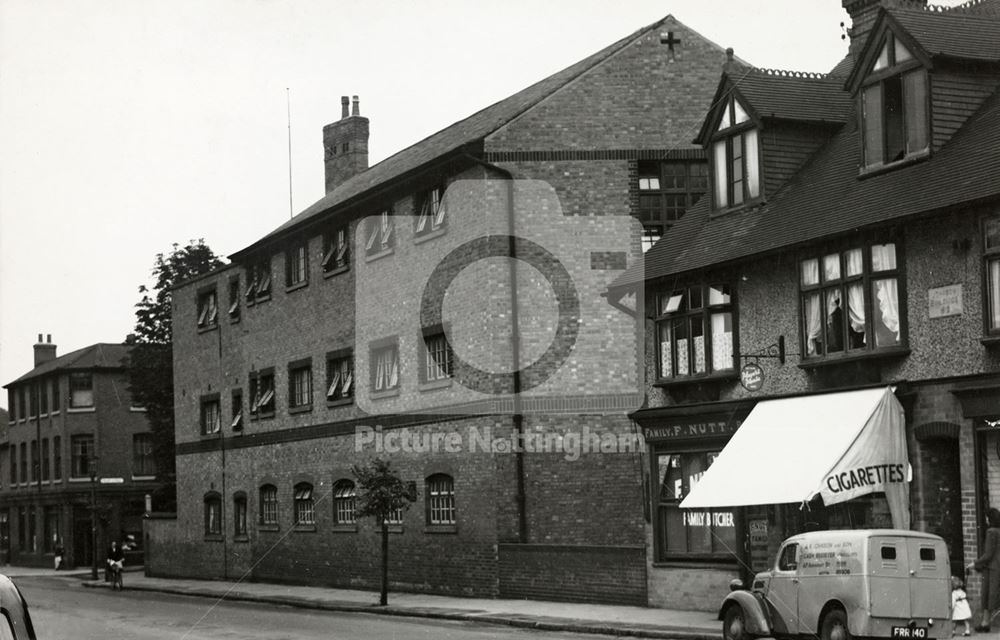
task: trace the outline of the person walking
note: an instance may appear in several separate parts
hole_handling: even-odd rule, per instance
[[[986,632],[990,630],[992,616],[1000,611],[1000,511],[996,508],[989,508],[986,515],[987,527],[983,548],[983,553],[975,560],[968,565],[968,570],[975,570],[981,573],[981,583],[982,597],[981,601],[982,615],[980,623],[975,627],[977,632]]]

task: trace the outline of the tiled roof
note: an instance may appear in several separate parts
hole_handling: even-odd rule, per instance
[[[770,202],[755,210],[710,217],[709,197],[703,198],[644,257],[643,263],[627,270],[611,287],[621,288],[641,281],[684,273],[757,255],[959,204],[1000,198],[1000,91],[996,91],[942,148],[927,159],[862,179],[858,178],[861,136],[853,127],[844,127]]]
[[[657,29],[673,17],[669,15],[661,20],[635,32],[592,55],[450,126],[399,152],[346,181],[324,197],[249,247],[236,253],[234,257],[249,251],[320,213],[359,197],[369,191],[441,157],[481,140],[584,73],[608,59],[644,34]]]
[[[131,346],[123,344],[98,343],[61,356],[39,366],[4,386],[6,387],[51,373],[58,370],[84,370],[107,369],[121,369],[123,365],[123,359],[128,355]]]
[[[843,79],[825,75],[786,71],[752,69],[744,75],[732,78],[739,94],[746,98],[749,106],[761,117],[813,122],[827,122],[844,123],[851,99],[842,91]]]
[[[944,57],[991,62],[1000,61],[1000,21],[985,2],[965,10],[939,11],[897,8],[886,10],[889,16],[903,27],[931,57]]]

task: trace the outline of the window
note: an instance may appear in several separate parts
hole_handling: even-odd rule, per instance
[[[886,243],[851,248],[805,259],[800,262],[800,285],[802,297],[803,331],[806,358],[835,354],[856,353],[901,346],[900,281],[895,243]]]
[[[255,373],[251,373],[250,382],[250,392],[252,400],[250,411],[252,417],[272,417],[275,411],[274,384],[274,377],[272,368]]]
[[[718,456],[718,452],[703,452],[663,453],[654,457],[659,485],[655,526],[655,548],[658,560],[663,560],[669,557],[721,557],[730,558],[736,546],[736,530],[733,512],[724,510],[683,510],[679,508],[680,503]]]
[[[71,477],[78,478],[88,477],[90,474],[91,461],[95,453],[93,436],[89,434],[71,435]]]
[[[213,289],[200,292],[197,299],[198,315],[197,327],[201,328],[208,328],[217,326],[218,320],[217,294],[214,288]]]
[[[242,391],[238,389],[232,391],[231,398],[231,428],[234,432],[243,431],[243,414]]]
[[[18,507],[18,545],[20,550],[26,550],[26,535],[27,513],[27,508],[22,506],[23,507]]]
[[[712,141],[712,165],[714,188],[714,205],[717,210],[741,205],[760,196],[760,178],[758,144],[758,132],[746,111],[734,96],[730,96],[726,104],[719,127]]]
[[[228,314],[231,322],[237,322],[240,318],[240,279],[238,274],[229,278],[228,285],[228,302],[229,300]]]
[[[19,447],[20,455],[20,482],[25,484],[28,480],[28,469],[27,444],[22,442]]]
[[[37,391],[38,389],[40,410],[41,415],[46,415],[48,412],[48,396],[49,386],[46,381],[42,380],[38,382]]]
[[[259,495],[260,499],[260,524],[269,525],[276,525],[278,522],[278,505],[277,488],[273,485],[268,484],[261,487]]]
[[[156,475],[155,461],[153,457],[153,446],[151,434],[147,433],[133,434],[133,463],[132,472],[133,476],[143,476],[150,477]]]
[[[56,412],[60,411],[61,406],[60,401],[59,382],[58,378],[53,378],[51,381],[52,405],[52,411]]]
[[[334,522],[338,525],[352,525],[356,523],[356,491],[355,484],[348,480],[340,480],[334,486],[333,494],[334,496]]]
[[[313,486],[307,483],[299,483],[294,488],[293,502],[294,512],[294,524],[299,525],[315,525],[315,515],[313,495]]]
[[[43,551],[47,553],[52,553],[60,545],[61,537],[61,531],[59,513],[59,507],[55,506],[43,506]]]
[[[246,297],[248,305],[258,301],[269,299],[271,284],[271,262],[270,257],[264,257],[250,264],[246,270],[247,288],[246,293]]]
[[[349,262],[349,230],[346,225],[325,234],[323,238],[323,255],[322,266],[324,273],[328,273],[348,268]]]
[[[14,389],[8,389],[7,393],[8,395],[9,419],[10,422],[14,422],[18,418],[17,412],[16,399],[16,395]]]
[[[778,561],[778,571],[794,571],[798,569],[797,556],[798,545],[794,543],[787,545],[783,548]]]
[[[22,419],[26,418],[28,414],[28,410],[26,394],[26,388],[23,386],[18,389],[19,401],[19,408],[20,406],[19,414]]]
[[[201,401],[200,422],[202,435],[206,435],[219,433],[221,428],[221,418],[220,403],[218,393],[212,395],[203,397]]]
[[[56,435],[53,439],[53,475],[55,480],[61,480],[62,476],[62,460],[61,437]]]
[[[353,395],[353,358],[350,351],[330,354],[327,360],[327,389],[326,396],[328,402],[333,402],[350,399]]]
[[[658,341],[658,377],[664,379],[702,375],[734,369],[734,325],[732,305],[732,288],[724,283],[704,286],[700,285],[676,289],[668,293],[658,296],[658,314],[656,322]]]
[[[93,387],[92,375],[89,373],[69,373],[70,397],[70,408],[85,408],[94,406]]]
[[[447,212],[444,203],[445,186],[439,185],[424,192],[415,197],[415,209],[414,234],[418,237],[440,229],[444,226]]]
[[[456,518],[454,483],[451,476],[443,474],[437,474],[428,477],[426,490],[427,502],[428,523],[433,525],[446,524],[455,524]]]
[[[30,478],[33,483],[39,481],[40,469],[39,444],[37,440],[32,440],[30,444],[31,460],[31,467]]]
[[[289,365],[289,409],[308,407],[312,405],[312,386],[311,361],[307,360]]]
[[[398,388],[399,384],[398,344],[394,343],[387,345],[371,348],[370,370],[372,378],[372,388],[375,392],[392,390]]]
[[[33,383],[28,387],[29,405],[29,417],[34,417],[38,415],[38,385]]]
[[[453,358],[451,348],[443,331],[439,331],[424,336],[424,341],[422,382],[430,382],[452,378],[453,368]]]
[[[708,189],[708,164],[702,161],[672,161],[668,162],[640,161],[638,165],[638,218],[643,226],[642,249],[646,251],[678,220],[682,217],[688,208],[695,204]]]
[[[46,481],[50,479],[51,470],[50,463],[50,454],[49,447],[50,443],[48,437],[41,440],[41,480]]]
[[[16,450],[16,446],[11,445],[9,452],[10,464],[10,483],[12,486],[16,484],[18,480],[18,468]]]
[[[386,210],[375,216],[371,216],[366,219],[366,245],[365,247],[366,255],[374,255],[391,249],[394,244],[394,226],[391,211]]]
[[[387,522],[391,525],[403,525],[403,519],[404,507],[397,507],[390,512]]]
[[[292,287],[307,283],[308,279],[308,248],[306,243],[302,243],[296,245],[286,252],[285,256],[286,260],[286,287]]]
[[[206,536],[210,536],[221,535],[222,531],[221,517],[222,519],[221,498],[217,493],[210,493],[205,496],[204,501],[204,532]]]
[[[1000,334],[1000,217],[986,219],[983,226],[985,279],[986,287],[985,321],[988,334]]]
[[[233,505],[234,527],[234,536],[237,538],[244,538],[248,536],[247,527],[247,499],[245,494],[241,492],[234,495]]]
[[[874,167],[893,162],[928,150],[928,95],[926,71],[905,47],[890,31],[882,44],[879,56],[873,64],[866,84],[862,89],[862,114],[864,134],[864,163],[866,167]]]

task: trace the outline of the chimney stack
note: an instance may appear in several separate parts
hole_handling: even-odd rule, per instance
[[[850,38],[849,52],[856,62],[871,30],[880,8],[884,6],[889,7],[901,6],[910,7],[923,7],[927,6],[927,0],[842,0],[842,6],[848,13],[851,19],[851,24],[848,30]]]
[[[325,185],[327,195],[350,178],[368,168],[369,119],[360,116],[359,100],[358,96],[353,96],[353,106],[348,96],[341,96],[342,116],[340,120],[327,125],[323,129],[323,135],[325,166]]]
[[[46,342],[43,342],[43,334],[38,334],[38,343],[34,345],[34,368],[56,359],[56,345],[51,343],[51,334],[48,334]]]

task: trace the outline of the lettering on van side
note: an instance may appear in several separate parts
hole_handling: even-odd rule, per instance
[[[826,481],[829,490],[833,493],[837,493],[865,486],[872,486],[884,483],[899,483],[905,481],[905,473],[902,464],[888,464],[871,465],[829,476]]]

